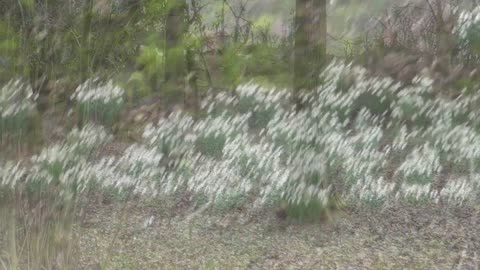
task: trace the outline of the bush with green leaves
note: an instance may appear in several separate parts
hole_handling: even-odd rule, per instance
[[[165,60],[164,51],[153,42],[152,44],[142,47],[140,53],[136,59],[136,63],[139,68],[139,70],[133,73],[128,81],[130,86],[127,90],[127,93],[129,100],[136,101],[147,96],[156,91],[157,91],[164,74]]]
[[[106,83],[100,82],[98,78],[86,80],[86,82],[78,86],[71,98],[73,100],[77,103],[77,111],[82,122],[86,122],[90,120],[101,123],[108,127],[112,127],[119,117],[124,104],[124,90],[117,86],[115,86],[111,80]]]
[[[239,85],[244,78],[246,69],[246,65],[247,57],[241,45],[233,43],[225,47],[221,57],[221,61],[220,66],[222,73],[222,83],[225,85],[231,86],[231,85],[235,86]]]

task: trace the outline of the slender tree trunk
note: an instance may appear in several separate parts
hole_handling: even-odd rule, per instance
[[[83,13],[82,37],[81,41],[80,56],[79,62],[80,74],[81,83],[83,83],[87,80],[89,76],[90,54],[90,40],[91,28],[93,16],[93,12],[94,0],[87,0],[84,2]],[[78,125],[81,129],[84,125],[84,120],[82,115],[78,119]]]
[[[83,16],[83,27],[82,31],[81,50],[80,69],[81,74],[80,74],[82,82],[88,79],[88,72],[90,61],[90,53],[89,55],[90,47],[90,37],[91,27],[93,15],[93,0],[88,0],[84,3]]]
[[[295,29],[294,66],[294,101],[298,109],[302,109],[302,103],[300,97],[301,91],[311,89],[319,83],[318,77],[326,62],[326,35],[327,31],[326,24],[326,0],[296,0]]]
[[[57,1],[51,1],[40,7],[26,8],[20,5],[22,20],[22,31],[25,31],[24,42],[28,55],[27,57],[31,59],[28,63],[28,74],[30,82],[34,92],[38,94],[37,103],[37,107],[40,113],[45,112],[49,106],[49,102],[48,98],[49,94],[48,83],[52,76],[52,65],[55,61],[55,55],[51,46],[55,30],[51,25],[45,24],[49,17],[58,18],[55,9],[58,5]],[[39,18],[41,27],[36,27],[34,20]],[[39,35],[41,31],[44,31],[45,35]]]
[[[195,52],[192,49],[188,48],[186,54],[187,69],[188,73],[187,80],[189,85],[190,91],[188,92],[192,92],[193,96],[192,97],[188,96],[186,96],[187,99],[191,98],[193,99],[191,103],[189,103],[189,100],[185,100],[185,104],[186,106],[190,105],[193,106],[195,117],[197,117],[200,109],[199,102],[200,104],[199,97],[198,81],[197,68],[195,63],[194,56]]]

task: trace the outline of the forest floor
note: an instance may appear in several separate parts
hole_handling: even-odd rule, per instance
[[[178,200],[146,201],[135,199],[126,204],[118,201],[103,201],[97,198],[91,200],[86,208],[85,215],[75,226],[78,248],[77,253],[79,262],[77,269],[98,269],[102,263],[108,262],[106,269],[130,270],[135,269],[318,269],[480,269],[480,207],[449,207],[437,205],[408,206],[398,205],[381,208],[351,206],[343,212],[339,212],[331,222],[304,223],[279,219],[271,208],[259,212],[236,209],[221,211],[207,211],[190,219],[192,206],[178,205]],[[48,117],[45,125],[47,144],[64,137],[68,129],[54,117]],[[140,108],[130,119],[134,119],[136,115],[146,115],[147,109]],[[123,147],[112,147],[116,155],[120,153]],[[159,117],[160,113],[154,113],[148,121]],[[141,123],[148,122],[142,118]]]
[[[127,205],[118,203],[102,204],[95,203],[87,209],[85,220],[76,230],[79,236],[80,269],[96,269],[111,247],[107,269],[473,269],[480,269],[480,209],[465,206],[447,209],[443,206],[396,206],[384,209],[363,207],[351,208],[335,216],[332,221],[324,223],[303,223],[281,220],[272,212],[257,213],[253,218],[247,218],[247,211],[236,210],[225,213],[205,213],[190,220],[186,218],[191,210],[175,210],[175,216],[162,210],[161,202],[153,203],[133,203]]]

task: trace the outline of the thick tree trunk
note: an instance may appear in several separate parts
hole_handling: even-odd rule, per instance
[[[318,78],[320,73],[326,62],[326,35],[327,31],[326,24],[326,0],[296,0],[295,28],[294,69],[294,98],[298,110],[302,107],[300,96],[301,91],[311,89],[316,86],[319,82]]]
[[[166,41],[165,82],[169,83],[171,82],[175,83],[183,81],[186,75],[186,68],[184,50],[182,43],[184,35],[187,29],[186,15],[187,9],[187,4],[185,0],[170,0],[166,23]]]
[[[53,76],[54,72],[53,67],[58,59],[53,46],[56,30],[54,26],[60,19],[60,15],[58,11],[58,7],[61,2],[52,0],[44,5],[39,5],[35,4],[30,8],[22,8],[22,23],[23,31],[25,31],[24,42],[28,61],[28,76],[34,93],[38,94],[37,103],[37,108],[39,112],[43,114],[50,106],[49,101],[50,89],[48,86],[50,81],[54,80]],[[40,35],[43,31],[44,35]],[[39,20],[38,23],[34,21]]]

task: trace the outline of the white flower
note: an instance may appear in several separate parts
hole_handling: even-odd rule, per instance
[[[107,104],[111,102],[119,103],[123,102],[124,90],[119,87],[114,85],[112,79],[105,84],[101,85],[98,78],[88,80],[77,87],[74,93],[70,98],[80,103],[85,103],[100,102],[104,104]]]

